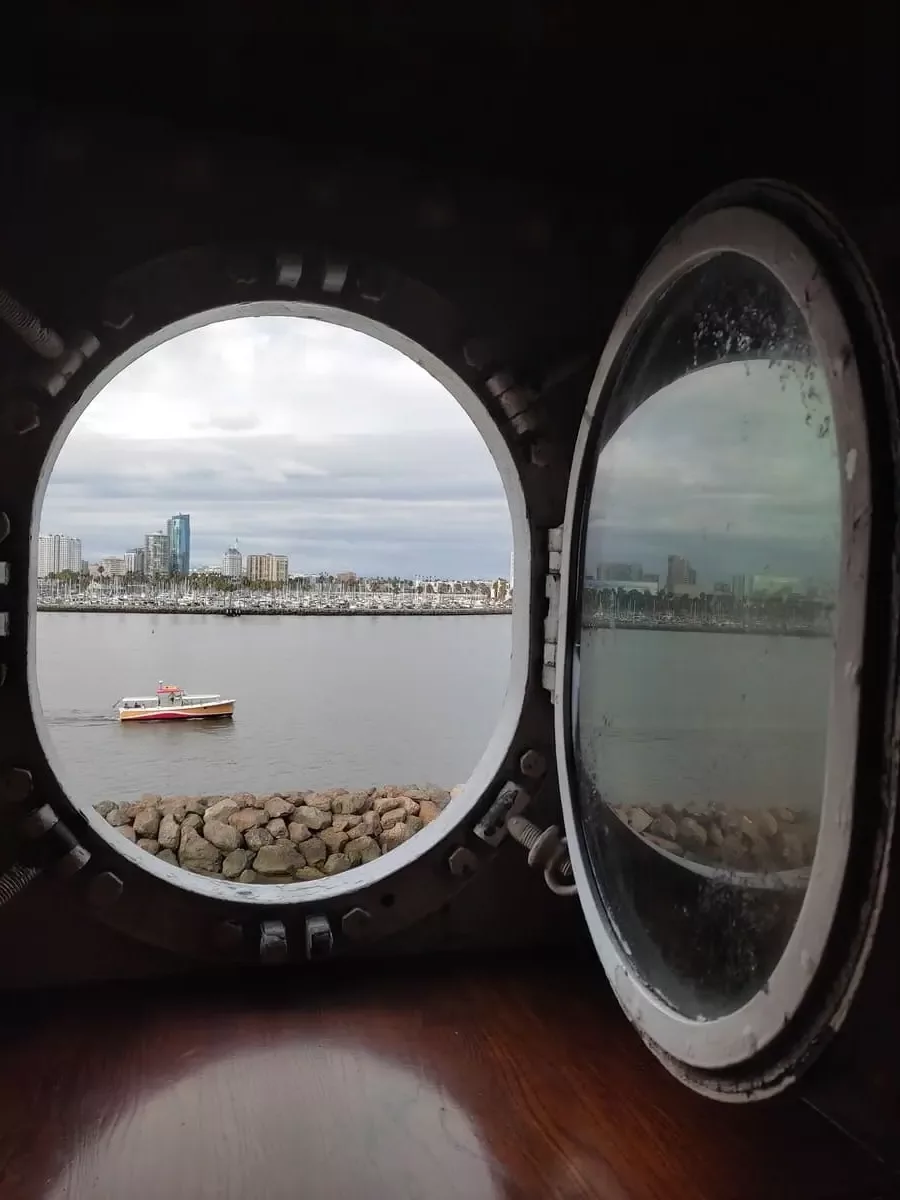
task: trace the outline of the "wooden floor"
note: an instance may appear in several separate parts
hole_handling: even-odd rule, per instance
[[[57,1197],[72,1200],[307,1200],[459,1200],[598,1197],[607,1200],[867,1200],[892,1194],[869,1160],[799,1101],[737,1108],[702,1100],[668,1078],[625,1023],[596,972],[548,961],[531,966],[446,963],[437,969],[408,964],[379,979],[372,963],[317,983],[271,976],[259,985],[140,985],[5,999],[0,1006],[0,1199]]]

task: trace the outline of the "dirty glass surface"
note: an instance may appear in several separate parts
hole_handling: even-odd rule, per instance
[[[574,645],[573,738],[582,836],[599,897],[622,948],[648,986],[684,1016],[707,1020],[736,1010],[762,988],[784,951],[802,905],[819,834],[834,648],[833,635],[840,553],[840,480],[828,384],[800,312],[774,276],[744,255],[721,254],[680,278],[643,321],[619,367],[592,469],[581,539],[581,589]]]

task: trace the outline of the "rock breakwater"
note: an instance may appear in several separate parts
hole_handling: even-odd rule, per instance
[[[145,795],[133,802],[102,801],[94,807],[116,833],[151,855],[189,871],[244,884],[304,882],[336,875],[368,863],[395,849],[436,819],[451,800],[451,792],[439,787],[391,785],[363,790],[331,789],[319,792],[238,793],[230,795],[174,796]]]

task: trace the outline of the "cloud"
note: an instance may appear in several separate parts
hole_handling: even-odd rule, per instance
[[[667,555],[686,556],[697,569],[700,583],[710,584],[733,574],[762,572],[834,580],[838,564],[840,529],[840,474],[827,390],[820,372],[795,371],[761,362],[723,363],[694,372],[665,387],[636,409],[605,445],[597,463],[588,526],[586,557],[590,572],[602,561],[641,562],[646,571],[665,575]]]
[[[170,340],[127,367],[92,402],[63,446],[48,487],[40,528],[81,536],[86,556],[93,559],[137,545],[177,510],[191,513],[194,564],[219,564],[225,548],[238,538],[244,552],[288,553],[293,571],[353,569],[363,573],[489,577],[507,574],[511,541],[509,513],[499,475],[482,438],[456,400],[418,364],[367,335],[319,321],[287,317],[253,317],[221,322]]]

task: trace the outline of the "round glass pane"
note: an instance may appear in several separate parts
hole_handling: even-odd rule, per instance
[[[762,989],[781,958],[803,905],[822,815],[841,537],[841,484],[829,386],[803,317],[782,284],[759,263],[739,253],[720,253],[686,273],[657,300],[621,360],[597,443],[580,541],[582,590],[574,640],[573,707],[577,800],[583,846],[607,920],[636,973],[670,1008],[691,1019],[712,1020],[737,1010]]]

